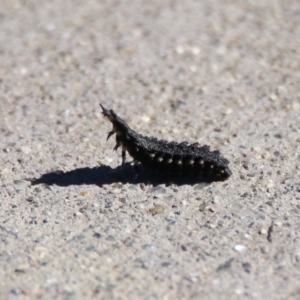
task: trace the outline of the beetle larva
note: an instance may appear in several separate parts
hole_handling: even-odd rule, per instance
[[[219,151],[210,151],[210,147],[206,145],[200,147],[197,142],[190,145],[186,142],[179,143],[175,142],[168,142],[164,140],[159,140],[153,137],[146,137],[133,131],[113,110],[109,110],[100,104],[103,111],[103,115],[108,118],[113,125],[113,129],[108,133],[107,140],[114,134],[116,134],[116,143],[114,150],[122,146],[122,165],[126,160],[126,151],[133,157],[135,167],[139,162],[144,166],[158,171],[162,173],[181,176],[189,176],[196,177],[203,181],[222,181],[227,179],[232,173],[228,166],[229,161],[221,156]]]

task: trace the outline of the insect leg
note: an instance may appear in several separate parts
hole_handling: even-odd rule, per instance
[[[120,139],[117,135],[116,140],[116,144],[113,150],[116,151],[122,144]]]
[[[133,162],[134,165],[133,165],[135,176],[136,180],[137,179],[139,172],[139,170],[138,165],[139,161],[135,160]]]
[[[126,160],[126,150],[123,149],[122,152],[122,165],[124,165]]]
[[[107,140],[116,132],[113,130],[109,132],[107,138]]]

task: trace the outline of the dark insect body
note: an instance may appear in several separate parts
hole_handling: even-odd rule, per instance
[[[126,160],[126,151],[133,157],[135,170],[139,163],[148,168],[156,170],[163,173],[180,176],[187,176],[196,177],[203,181],[222,181],[227,179],[232,173],[228,166],[228,160],[222,157],[219,151],[210,151],[210,147],[206,145],[200,147],[197,142],[190,145],[186,142],[179,143],[175,142],[168,142],[164,140],[159,140],[153,137],[146,137],[135,132],[112,110],[108,110],[100,104],[103,111],[103,115],[108,118],[113,125],[113,129],[108,133],[107,140],[114,134],[116,134],[116,145],[113,150],[116,150],[122,146],[122,165]]]

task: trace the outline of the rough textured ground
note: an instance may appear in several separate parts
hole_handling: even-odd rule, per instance
[[[207,1],[70,1],[18,1],[2,0],[0,14],[0,175],[0,299],[203,299],[300,299],[300,14],[299,0]],[[111,126],[101,115],[99,102],[114,110],[127,121],[134,130],[168,140],[198,142],[220,150],[229,161],[233,174],[228,181],[209,184],[158,185],[149,177],[135,181],[130,165],[120,168],[121,154],[112,151],[115,142],[105,139]],[[30,178],[38,179],[31,185]]]

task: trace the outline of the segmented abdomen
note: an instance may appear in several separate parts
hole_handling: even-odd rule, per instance
[[[151,138],[143,137],[139,137],[139,139],[143,139],[143,144],[136,140],[131,144],[128,139],[123,142],[126,148],[132,157],[143,165],[151,168],[157,170],[171,174],[188,175],[199,176],[207,178],[224,179],[231,175],[231,172],[227,166],[228,162],[226,159],[220,157],[220,152],[216,151],[210,152],[209,146],[200,147],[196,144],[189,145],[185,142],[179,144],[175,142],[168,143],[165,141],[161,141]]]
[[[116,132],[116,149],[122,145],[122,151],[123,163],[125,160],[126,150],[134,159],[135,164],[139,162],[143,165],[152,169],[170,174],[175,174],[191,176],[198,176],[203,179],[216,180],[225,180],[232,174],[228,166],[228,162],[225,158],[221,157],[219,151],[210,151],[209,146],[205,145],[201,147],[196,143],[190,145],[186,142],[179,143],[173,142],[168,142],[164,140],[157,140],[156,138],[143,136],[130,129],[126,122],[118,117],[113,110],[107,110],[101,105],[104,116],[109,118],[113,125],[113,130],[109,133],[108,138]]]

